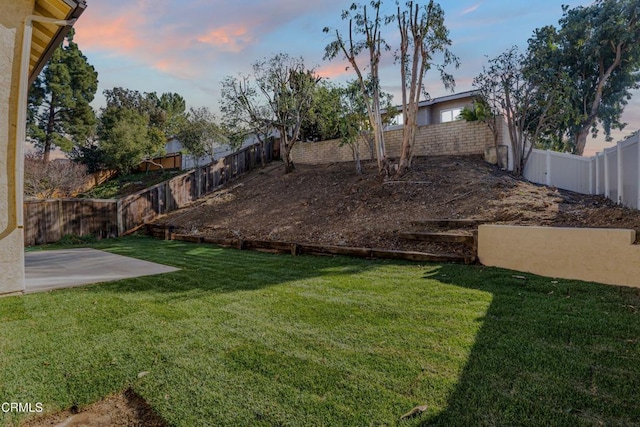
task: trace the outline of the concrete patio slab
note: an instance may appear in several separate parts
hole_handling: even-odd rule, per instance
[[[177,268],[88,248],[30,252],[25,253],[25,293],[41,292],[56,289],[80,286],[88,284],[118,280],[135,277],[167,273],[179,270]]]

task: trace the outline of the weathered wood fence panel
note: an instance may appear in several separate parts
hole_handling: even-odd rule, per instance
[[[52,200],[45,200],[25,201],[24,206],[25,225],[24,240],[26,246],[38,245],[57,242],[64,236],[70,234],[81,236],[93,235],[99,238],[117,236],[118,232],[117,221],[117,200],[77,199],[54,199]]]
[[[229,155],[217,162],[197,168],[187,173],[118,200],[74,199],[36,200],[25,202],[25,246],[57,242],[65,235],[87,236],[93,235],[99,238],[125,235],[159,216],[183,207],[196,200],[214,191],[223,185],[261,166],[262,151],[258,145],[254,145]],[[265,163],[272,161],[272,144],[268,142],[265,146]]]

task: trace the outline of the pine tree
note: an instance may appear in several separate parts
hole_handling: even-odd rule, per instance
[[[52,149],[58,147],[69,153],[75,145],[82,145],[94,132],[96,124],[96,115],[90,104],[97,90],[98,74],[73,40],[73,29],[67,35],[63,44],[55,51],[47,65],[30,89],[28,111],[27,135],[43,153],[43,162],[48,163]]]

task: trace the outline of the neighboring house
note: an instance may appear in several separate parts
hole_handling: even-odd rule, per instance
[[[159,158],[153,159],[153,163],[163,164],[166,169],[166,164],[172,164],[173,160],[181,155],[181,163],[179,167],[184,170],[190,169],[208,164],[216,161],[234,152],[226,143],[219,143],[214,149],[213,155],[208,155],[198,158],[191,156],[175,136],[167,140],[165,147],[165,156]],[[238,149],[239,150],[258,143],[258,138],[252,134],[247,137]],[[280,137],[276,130],[272,136],[276,140]],[[151,170],[159,168],[151,165],[149,169]],[[145,167],[144,165],[149,162],[144,162],[140,167]]]
[[[168,138],[164,150],[167,155],[177,153],[181,153],[184,149],[182,145],[178,139],[174,136]]]
[[[418,106],[417,125],[420,126],[445,123],[460,120],[459,115],[464,107],[471,107],[478,94],[479,93],[474,90],[444,96],[419,102]],[[402,106],[398,106],[399,113],[395,120],[398,126],[402,126],[403,122],[402,111]],[[394,128],[394,125],[389,128]]]
[[[146,159],[142,161],[138,167],[137,171],[147,171],[163,169],[179,169],[184,170],[209,163],[220,157],[230,150],[222,143],[214,148],[214,154],[212,159],[211,156],[205,156],[197,159],[190,155],[176,136],[168,138],[164,148],[164,155],[156,157],[152,159]]]
[[[0,295],[24,292],[24,236],[23,213],[23,187],[24,153],[28,89],[71,27],[86,8],[85,0],[0,0],[0,267]]]

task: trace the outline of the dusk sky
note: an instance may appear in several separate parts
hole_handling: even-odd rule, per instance
[[[346,30],[346,23],[340,19],[341,11],[349,6],[350,2],[331,0],[308,2],[297,0],[247,0],[243,1],[201,0],[89,0],[87,9],[76,24],[76,42],[99,74],[99,90],[94,106],[98,108],[103,105],[102,90],[118,86],[143,92],[177,92],[185,98],[188,107],[206,106],[217,113],[220,94],[220,83],[225,76],[249,72],[252,62],[282,51],[294,56],[303,56],[308,67],[315,67],[320,75],[341,83],[356,76],[352,70],[346,70],[343,60],[323,61],[324,47],[332,38],[322,32],[324,26]],[[461,60],[461,68],[451,70],[456,80],[456,92],[473,89],[472,80],[486,62],[486,54],[492,58],[514,44],[524,49],[534,29],[549,24],[556,24],[562,13],[560,4],[587,5],[588,1],[549,0],[527,1],[495,0],[441,0],[453,44],[451,49]],[[399,71],[390,52],[383,61],[381,72],[383,89],[396,95],[394,101],[399,102]],[[640,127],[640,93],[627,106],[623,119],[629,124],[624,131],[615,133],[615,141]],[[434,97],[448,94],[433,72],[427,79],[427,91]],[[384,35],[394,50],[398,43],[397,28],[391,25],[384,29]],[[590,155],[611,144],[601,139],[588,141],[586,154]],[[388,0],[386,13],[393,12],[396,3]]]

